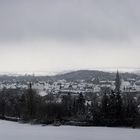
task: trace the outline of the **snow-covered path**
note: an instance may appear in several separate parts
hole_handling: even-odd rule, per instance
[[[140,138],[140,129],[122,128],[116,128],[96,127],[83,127],[65,126],[59,126],[61,127],[48,126],[33,125],[25,124],[20,124],[15,122],[11,122],[5,121],[0,120],[0,140],[139,140]]]

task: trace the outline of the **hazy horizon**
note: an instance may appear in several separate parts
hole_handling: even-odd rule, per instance
[[[0,27],[0,65],[1,63],[0,73],[4,72],[13,73],[29,72],[33,73],[38,71],[51,73],[64,71],[84,69],[96,69],[94,68],[103,69],[120,69],[124,68],[131,69],[140,69],[140,64],[138,60],[140,60],[140,43],[139,39],[140,35],[140,7],[139,9],[140,1],[138,0],[105,0],[58,0],[18,0],[0,0],[0,20],[1,18]]]
[[[119,71],[120,73],[124,73],[126,72],[131,73],[140,74],[140,68],[101,68],[97,67],[99,68],[85,69],[74,69],[55,71],[8,71],[0,72],[0,75],[7,75],[11,76],[9,75],[13,76],[16,75],[14,76],[27,75],[32,75],[39,76],[43,76],[48,75],[46,76],[51,76],[59,74],[63,74],[76,71],[84,70],[95,71],[93,70],[97,71],[110,72],[115,72]]]

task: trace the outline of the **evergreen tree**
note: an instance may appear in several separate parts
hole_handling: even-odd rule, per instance
[[[63,96],[62,101],[64,108],[66,116],[71,116],[72,114],[72,98],[70,93],[68,93],[68,95]]]
[[[3,120],[5,118],[6,108],[6,101],[5,94],[5,90],[3,89],[0,93],[0,116]]]
[[[118,70],[117,72],[115,82],[115,91],[116,99],[115,103],[116,103],[115,109],[116,113],[115,111],[116,115],[117,120],[118,119],[122,119],[122,100],[120,86],[121,88],[121,81],[120,76]]]
[[[109,125],[121,125],[123,118],[122,111],[123,113],[122,108],[122,100],[120,86],[121,86],[121,82],[118,70],[117,72],[115,82],[115,90],[110,93],[109,96],[108,109],[108,113]]]
[[[35,90],[32,89],[32,85],[30,82],[29,87],[29,88],[26,93],[22,95],[22,104],[23,110],[22,108],[23,112],[23,118],[26,120],[31,120],[35,118],[36,116],[36,110],[37,104],[38,96]]]
[[[101,112],[101,108],[98,101],[96,100],[95,99],[93,103],[92,101],[91,107],[91,111],[94,125],[100,125],[101,123],[101,119],[102,115]]]
[[[105,120],[108,116],[109,110],[108,105],[109,107],[109,97],[110,89],[106,88],[103,92],[104,92],[103,95],[101,103],[102,107],[101,105],[101,111],[103,115],[103,117]]]
[[[73,116],[76,117],[78,109],[77,99],[74,97],[73,99],[72,112]]]
[[[83,115],[85,112],[85,101],[84,97],[82,93],[80,93],[77,100],[78,109],[78,113],[79,115]]]
[[[116,93],[120,93],[121,81],[120,76],[118,71],[117,70],[115,81],[115,91]]]
[[[137,117],[139,113],[138,112],[137,100],[134,99],[134,95],[133,95],[129,93],[128,93],[125,95],[124,96],[123,100],[124,98],[124,107],[123,105],[124,111],[124,116],[126,121],[127,119],[127,124],[131,124],[131,122],[133,126],[137,124],[134,124],[137,122],[135,122]]]

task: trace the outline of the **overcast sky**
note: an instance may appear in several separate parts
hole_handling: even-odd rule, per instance
[[[32,72],[39,71],[46,71],[50,72],[68,70],[103,68],[139,68],[140,66],[140,1],[138,0],[0,0],[0,68],[0,72],[21,72],[28,71]]]

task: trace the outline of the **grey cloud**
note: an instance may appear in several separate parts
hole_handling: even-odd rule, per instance
[[[89,38],[90,39],[113,40],[121,41],[122,40],[128,40],[136,36],[140,36],[140,31],[139,27],[140,21],[140,8],[139,10],[140,0],[58,0],[11,0],[0,0],[0,41],[27,39],[45,38],[70,40],[85,39]]]

